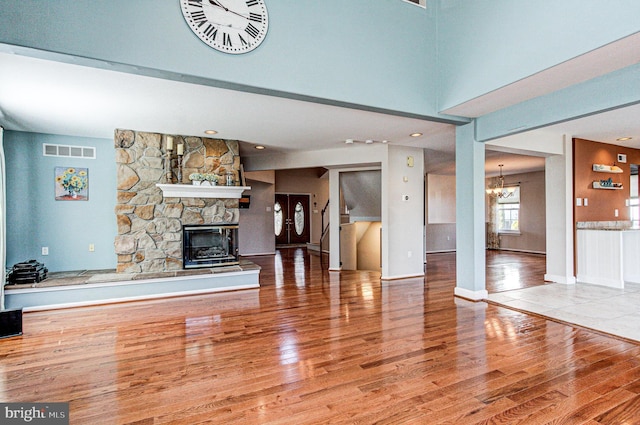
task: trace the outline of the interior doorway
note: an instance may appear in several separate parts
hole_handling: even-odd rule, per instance
[[[276,245],[292,245],[305,244],[310,242],[309,209],[310,199],[310,195],[288,194],[276,194],[274,206],[274,227],[275,231]]]

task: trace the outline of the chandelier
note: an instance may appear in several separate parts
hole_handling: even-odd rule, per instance
[[[486,193],[490,196],[496,196],[500,198],[508,198],[512,196],[515,192],[516,187],[506,187],[505,189],[504,182],[504,178],[502,172],[502,168],[505,164],[499,164],[500,171],[499,178],[498,182],[492,187],[486,188]]]

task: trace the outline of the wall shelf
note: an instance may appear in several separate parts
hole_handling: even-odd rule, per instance
[[[241,196],[243,191],[252,189],[250,186],[198,186],[186,184],[155,184],[163,191],[163,197],[190,198],[209,198],[232,199],[239,199]]]
[[[592,169],[596,172],[613,173],[617,174],[619,173],[623,173],[623,170],[619,167],[614,165],[612,166],[601,164],[593,164]]]
[[[621,183],[615,183],[614,182],[612,186],[603,186],[600,181],[594,181],[593,184],[593,188],[596,189],[618,190],[624,189]]]

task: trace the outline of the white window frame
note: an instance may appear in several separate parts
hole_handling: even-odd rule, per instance
[[[403,0],[404,2],[409,3],[414,5],[419,6],[423,8],[426,8],[426,1],[428,0],[418,0],[418,3],[415,2],[410,0]]]
[[[502,193],[515,192],[512,196],[508,197],[498,198],[496,204],[496,233],[503,235],[520,235],[521,233],[520,225],[521,221],[521,200],[520,185],[512,185],[504,188]],[[501,210],[510,211],[517,211],[518,219],[517,217],[518,229],[511,229],[501,228]]]

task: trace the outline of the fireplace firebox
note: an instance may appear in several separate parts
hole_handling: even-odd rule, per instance
[[[230,224],[224,224],[220,225],[183,225],[183,269],[214,267],[239,264],[237,240],[238,225]]]

